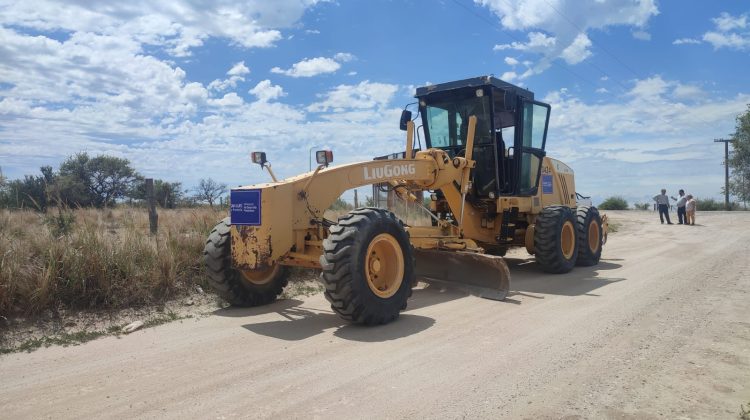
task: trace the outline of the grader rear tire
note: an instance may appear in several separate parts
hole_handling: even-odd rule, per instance
[[[568,207],[562,206],[551,206],[543,209],[536,219],[534,234],[534,245],[536,261],[545,272],[557,274],[567,273],[572,270],[576,262],[579,250],[578,243],[576,239],[576,220],[572,210]]]
[[[231,250],[230,218],[226,217],[212,230],[206,242],[203,253],[204,262],[210,285],[221,297],[234,306],[260,306],[274,301],[287,284],[288,274],[286,267],[275,264],[265,270],[255,271],[241,271],[232,267]]]
[[[602,220],[596,207],[587,207],[578,207],[576,216],[577,220],[578,255],[576,265],[581,266],[593,266],[599,263],[602,250]]]
[[[323,254],[320,258],[322,269],[321,279],[326,289],[324,295],[331,304],[332,309],[344,319],[357,323],[368,325],[386,324],[396,319],[401,311],[405,308],[415,282],[414,259],[409,238],[401,223],[392,212],[376,208],[359,208],[338,219],[338,224],[330,227],[330,235],[323,243]]]

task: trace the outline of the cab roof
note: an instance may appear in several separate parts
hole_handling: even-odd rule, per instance
[[[533,100],[534,96],[533,92],[491,76],[481,76],[472,78],[449,82],[418,87],[416,91],[415,98],[421,98],[433,93],[453,90],[465,88],[473,88],[489,86],[513,93],[518,96]]]

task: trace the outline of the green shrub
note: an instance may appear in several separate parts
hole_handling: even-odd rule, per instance
[[[652,208],[652,204],[646,203],[636,203],[635,202],[634,207],[636,210],[649,210]]]
[[[598,206],[599,209],[606,210],[628,210],[629,206],[628,202],[622,197],[618,196],[614,196],[606,199]]]
[[[725,210],[724,202],[718,201],[712,198],[704,199],[696,198],[696,206],[698,211],[721,211]],[[734,211],[741,210],[739,203],[734,202],[730,202],[727,210]]]

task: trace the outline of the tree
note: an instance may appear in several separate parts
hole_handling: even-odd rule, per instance
[[[62,200],[70,205],[106,207],[115,203],[117,199],[125,197],[133,188],[140,177],[136,171],[130,166],[130,162],[126,159],[106,155],[102,155],[90,158],[87,153],[84,152],[71,156],[62,163],[60,167],[57,189]]]
[[[158,205],[163,208],[176,208],[178,204],[183,198],[182,184],[179,182],[169,182],[159,179],[154,179],[154,193],[155,199]],[[128,195],[131,198],[137,200],[146,200],[145,179],[140,179],[136,186]]]
[[[737,116],[735,133],[732,136],[732,141],[733,151],[729,159],[728,164],[732,171],[732,175],[729,187],[730,193],[736,196],[738,200],[747,203],[750,199],[750,103],[745,113]]]
[[[22,179],[6,181],[3,190],[2,203],[4,207],[27,208],[36,209],[41,211],[45,211],[48,205],[47,192],[47,184],[43,176],[37,176],[27,175]]]
[[[624,198],[618,196],[614,196],[606,199],[598,206],[599,209],[604,210],[626,210],[630,207],[627,202]]]
[[[198,186],[194,190],[195,192],[194,197],[197,201],[206,202],[212,207],[215,201],[225,193],[227,185],[216,182],[211,178],[206,179],[200,179]]]
[[[114,204],[117,199],[125,197],[140,177],[134,169],[130,167],[130,163],[127,159],[104,155],[100,155],[90,160],[86,165],[89,178],[89,189],[94,195],[94,204],[98,207],[104,207]]]
[[[61,201],[69,206],[80,206],[84,207],[93,205],[95,199],[90,189],[90,183],[89,174],[86,166],[90,160],[87,153],[83,152],[70,156],[61,163],[56,184],[56,191],[59,196]]]

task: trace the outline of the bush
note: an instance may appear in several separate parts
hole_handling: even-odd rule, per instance
[[[628,210],[629,206],[628,202],[623,198],[618,196],[614,196],[606,199],[598,206],[599,209],[606,210]]]
[[[704,199],[696,198],[696,206],[698,211],[721,211],[725,210],[724,202],[718,201],[712,198]],[[730,202],[727,210],[734,211],[741,210],[739,203],[734,202]]]
[[[636,203],[635,202],[634,207],[636,210],[649,210],[652,208],[652,204],[646,203]]]

